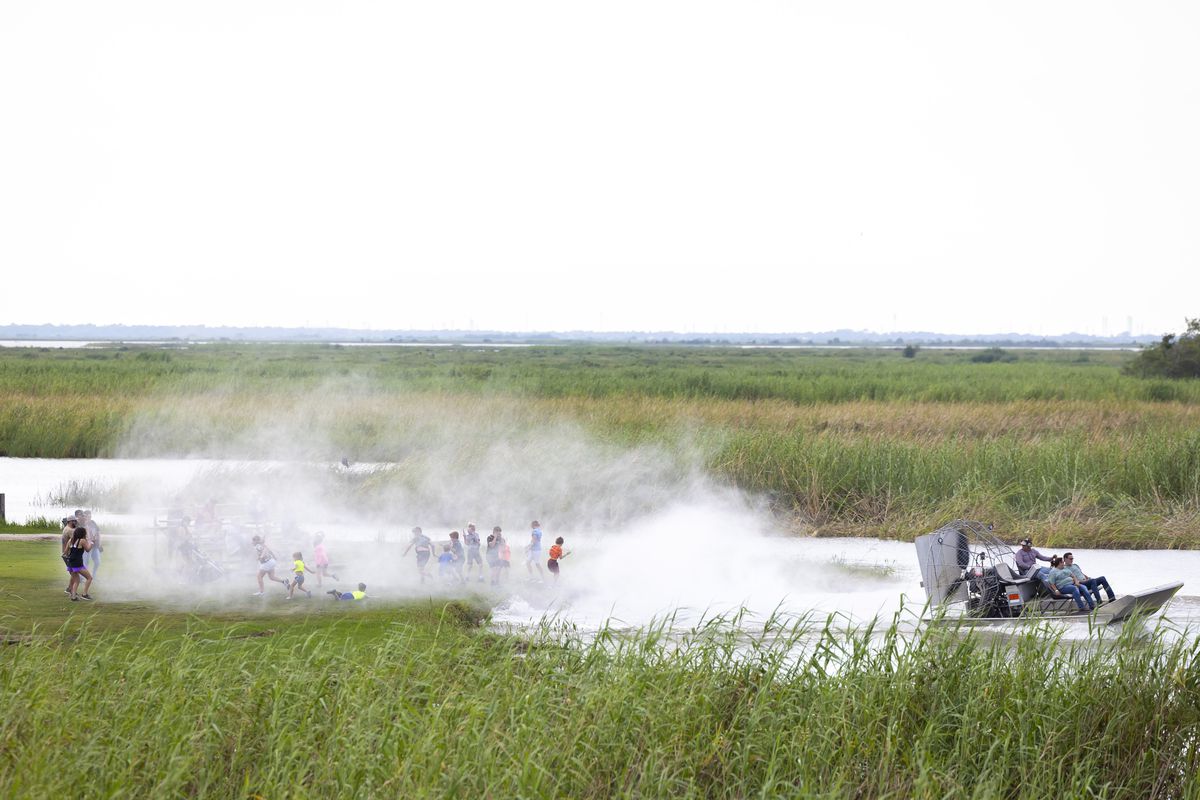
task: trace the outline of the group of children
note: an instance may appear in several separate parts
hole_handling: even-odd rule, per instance
[[[306,573],[316,575],[318,586],[321,586],[325,577],[329,577],[336,581],[339,577],[330,571],[331,563],[324,544],[324,533],[318,532],[314,537],[314,569],[305,562],[302,552],[297,551],[292,554],[292,578],[279,578],[274,572],[279,563],[261,535],[255,535],[252,540],[258,563],[258,571],[257,575],[258,589],[252,596],[262,596],[264,592],[264,577],[282,584],[287,591],[289,600],[293,598],[297,588],[311,598],[312,592],[304,586]],[[338,600],[360,600],[365,598],[366,587],[364,583],[359,583],[356,591],[342,592],[335,589],[326,592]]]
[[[339,578],[330,571],[330,560],[324,544],[324,535],[318,531],[314,539],[313,566],[309,566],[300,550],[292,553],[291,578],[276,576],[278,560],[261,535],[254,535],[252,542],[258,564],[257,578],[258,590],[252,596],[262,596],[265,592],[264,578],[282,584],[290,600],[298,589],[311,598],[312,593],[305,585],[305,574],[316,574],[319,587],[327,576],[335,581]],[[477,582],[484,582],[484,546],[474,524],[470,522],[460,538],[459,531],[452,531],[438,558],[438,576],[444,582],[465,584],[474,573]],[[500,585],[511,565],[511,549],[498,525],[486,539],[486,561],[492,585]],[[402,556],[415,549],[418,572],[422,584],[433,577],[427,569],[434,551],[434,542],[418,527],[413,527],[411,539]],[[531,522],[530,540],[525,549],[525,562],[530,581],[545,581],[541,563],[543,531],[538,520]],[[557,583],[560,573],[559,562],[571,553],[563,549],[564,537],[557,537],[548,552],[546,567]],[[327,593],[339,600],[360,600],[365,597],[366,585],[359,582],[357,590],[350,592],[331,590]]]
[[[466,583],[474,572],[477,582],[483,583],[485,558],[492,585],[497,585],[506,579],[512,560],[511,548],[497,525],[482,543],[474,523],[469,523],[461,537],[459,531],[451,531],[437,560],[439,577],[444,582]],[[91,600],[90,589],[101,551],[99,528],[92,520],[89,512],[79,510],[71,517],[63,520],[62,555],[70,578],[66,591],[72,600]],[[275,572],[280,563],[261,535],[254,535],[251,540],[257,561],[257,590],[252,596],[262,596],[265,592],[264,578],[282,584],[290,600],[298,590],[311,598],[312,592],[305,586],[307,574],[315,575],[319,587],[327,577],[337,582],[324,542],[324,533],[318,532],[314,537],[313,562],[309,565],[300,551],[292,552],[290,577],[279,577]],[[434,551],[434,542],[418,527],[413,527],[411,539],[402,556],[415,549],[420,583],[433,578],[427,568]],[[530,581],[545,581],[541,563],[543,531],[538,520],[531,522],[530,538],[525,550],[525,563]],[[557,537],[548,551],[546,567],[557,583],[560,573],[559,562],[571,553],[563,549],[564,537]],[[366,597],[366,584],[359,583],[356,590],[344,592],[334,589],[326,592],[338,600],[360,600]],[[85,557],[92,559],[93,570],[89,571],[84,563]],[[81,595],[78,590],[81,581],[85,581]]]
[[[474,523],[468,523],[461,538],[459,531],[450,531],[448,542],[443,544],[438,559],[438,576],[444,582],[466,583],[475,571],[476,581],[482,583],[484,579],[484,548]],[[495,526],[486,539],[486,558],[491,584],[497,585],[506,579],[512,561],[511,550],[500,526]],[[415,551],[418,572],[421,583],[433,578],[427,568],[434,551],[434,542],[418,527],[413,527],[411,540],[401,556],[406,556],[411,549]],[[525,551],[525,562],[530,581],[534,580],[535,568],[538,580],[544,580],[541,563],[543,533],[538,520],[531,522],[530,540]],[[549,550],[546,568],[557,580],[560,573],[559,562],[570,553],[563,549],[564,540],[559,536]]]

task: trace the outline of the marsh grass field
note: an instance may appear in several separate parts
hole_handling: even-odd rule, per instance
[[[56,543],[0,535],[0,797],[295,798],[456,797],[1183,798],[1200,797],[1200,644],[1193,636],[1139,624],[1069,639],[1037,627],[1011,638],[916,625],[906,617],[854,625],[840,617],[718,619],[683,630],[667,625],[582,632],[558,621],[515,632],[492,625],[486,597],[350,603],[322,599],[243,605],[68,601]],[[496,439],[561,428],[595,443],[579,452],[653,453],[682,479],[693,471],[765,499],[782,525],[807,532],[904,538],[968,515],[1082,547],[1200,547],[1200,390],[1196,383],[1143,382],[1120,373],[1130,353],[1018,351],[1016,361],[974,363],[969,352],[806,351],[668,347],[402,348],[218,344],[65,351],[0,350],[0,451],[10,457],[203,456],[388,462],[383,473],[338,473],[332,489],[366,508],[449,452],[451,470],[481,458]],[[105,550],[105,570],[118,568],[135,538],[114,537]],[[27,535],[56,527],[50,520],[33,520],[1,531]],[[94,486],[64,488],[81,505]]]
[[[889,349],[816,351],[664,346],[608,347],[577,345],[503,349],[448,347],[361,348],[332,345],[210,344],[183,348],[136,346],[82,350],[0,349],[0,455],[19,457],[167,456],[261,457],[261,430],[285,419],[308,435],[288,440],[286,457],[411,463],[433,430],[463,420],[500,419],[508,432],[568,422],[614,448],[652,445],[722,481],[766,498],[785,526],[811,534],[907,538],[960,516],[988,519],[1008,530],[1028,531],[1050,546],[1060,542],[1097,547],[1188,548],[1200,547],[1200,381],[1145,380],[1121,374],[1132,352],[1013,350],[1015,360],[979,363],[975,351],[922,351],[913,359]]]
[[[54,542],[0,542],[0,795],[9,798],[82,797],[362,798],[383,797],[871,797],[875,798],[1020,797],[1186,798],[1200,790],[1200,644],[1137,628],[1068,645],[1044,630],[1005,641],[937,628],[901,634],[899,624],[850,628],[834,619],[713,623],[670,635],[662,625],[583,638],[550,625],[521,637],[490,629],[483,608],[467,600],[385,605],[322,602],[266,607],[257,612],[164,612],[135,603],[72,604],[63,596]]]

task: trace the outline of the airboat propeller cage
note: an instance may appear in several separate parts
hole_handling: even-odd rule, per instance
[[[997,559],[1011,554],[1011,548],[989,533],[990,526],[975,521],[956,520],[931,533],[918,537],[915,541],[924,589],[931,604],[936,605],[967,601],[969,589],[964,573],[982,553]]]

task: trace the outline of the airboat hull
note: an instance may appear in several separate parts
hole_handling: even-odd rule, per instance
[[[1078,610],[1073,601],[1052,601],[1028,606],[1021,615],[1015,617],[960,615],[948,615],[929,618],[930,623],[955,626],[1006,623],[1039,622],[1054,620],[1111,624],[1122,622],[1134,616],[1143,617],[1156,612],[1166,605],[1183,586],[1182,581],[1164,585],[1121,596],[1114,601],[1104,603],[1088,614]]]
[[[1184,584],[1180,580],[1172,583],[1121,596],[1117,600],[1099,607],[1095,613],[1098,618],[1106,618],[1108,622],[1119,622],[1136,615],[1143,616],[1156,612],[1168,603]]]

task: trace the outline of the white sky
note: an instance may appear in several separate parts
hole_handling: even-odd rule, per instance
[[[95,322],[547,330],[809,331],[844,327],[885,331],[1104,333],[1182,330],[1184,316],[1200,316],[1200,18],[1198,3],[663,2],[471,1],[395,2],[67,2],[4,0],[0,13],[0,323]]]

